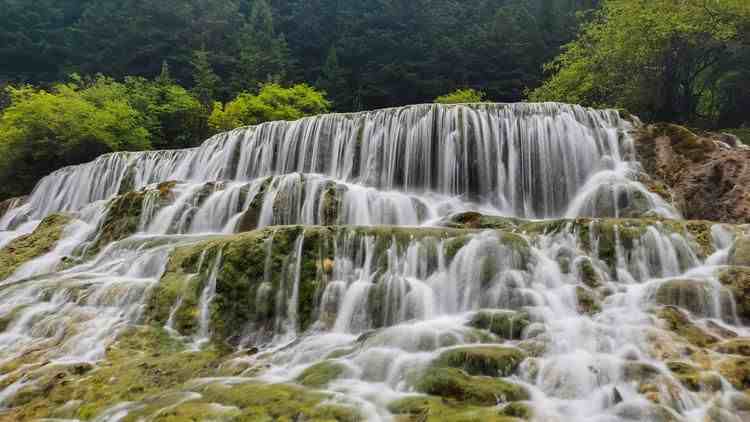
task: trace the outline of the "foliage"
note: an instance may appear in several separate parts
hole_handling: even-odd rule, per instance
[[[486,95],[484,92],[468,88],[465,89],[459,89],[449,94],[437,97],[434,102],[442,104],[480,103],[485,99]]]
[[[326,99],[324,94],[305,84],[301,84],[286,88],[274,83],[263,85],[258,94],[242,93],[232,101],[224,105],[216,104],[209,119],[210,127],[217,131],[228,130],[243,126],[252,125],[268,121],[283,120],[294,120],[306,116],[318,114],[328,111],[330,104]]]
[[[141,114],[142,124],[149,132],[151,136],[151,146],[156,149],[182,148],[195,146],[204,140],[208,136],[207,121],[207,115],[200,102],[183,87],[169,82],[169,75],[163,73],[158,80],[154,82],[138,77],[125,77],[126,97],[129,103]]]
[[[160,148],[179,148],[195,146],[209,135],[208,116],[201,103],[184,88],[170,82],[167,69],[155,82],[139,77],[127,77],[122,83],[106,77],[84,78],[74,75],[70,83],[56,85],[47,91],[29,86],[8,87],[9,104],[0,115],[0,180],[3,186],[0,190],[0,198],[28,193],[39,178],[62,166],[88,161],[103,153],[114,151]]]
[[[208,52],[205,49],[194,51],[192,61],[194,86],[193,90],[198,99],[203,105],[208,107],[214,100],[220,78],[215,73],[208,57]]]
[[[140,113],[128,103],[125,94],[125,87],[105,78],[99,78],[89,86],[74,83],[57,85],[50,91],[38,90],[31,87],[9,88],[12,102],[4,111],[0,119],[0,179],[4,195],[19,195],[29,192],[38,178],[62,166],[89,160],[108,151],[146,149],[150,147],[150,134],[143,125]]]
[[[553,74],[542,86],[531,93],[530,98],[537,101],[550,100],[601,106],[621,107],[635,112],[648,119],[683,122],[722,121],[724,126],[737,125],[736,119],[727,119],[725,114],[735,112],[738,100],[746,101],[750,86],[746,64],[750,57],[747,42],[747,30],[750,23],[750,6],[741,0],[720,0],[707,7],[706,2],[697,0],[607,0],[595,19],[584,27],[576,40],[565,47],[564,53],[548,64],[546,69]]]
[[[275,31],[271,7],[265,0],[255,0],[249,18],[243,27],[239,52],[238,70],[234,76],[234,88],[240,91],[256,89],[259,84],[270,81],[280,81],[284,79],[289,62],[287,43],[283,35],[277,35]]]
[[[74,71],[83,74],[105,74],[121,80],[127,75],[154,78],[160,73],[162,62],[169,62],[170,77],[177,83],[192,89],[196,86],[194,51],[205,51],[205,61],[225,84],[210,84],[214,99],[225,102],[242,92],[257,92],[259,83],[275,82],[286,85],[303,82],[315,83],[330,94],[337,110],[348,111],[423,102],[460,87],[482,88],[492,100],[521,101],[525,87],[535,88],[542,79],[541,65],[555,56],[561,45],[573,39],[579,19],[577,13],[596,7],[599,0],[347,0],[162,0],[154,3],[137,0],[42,0],[38,1],[0,0],[0,63],[0,82],[52,84]]]

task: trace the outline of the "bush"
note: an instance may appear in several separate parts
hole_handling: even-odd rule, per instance
[[[0,117],[0,191],[0,198],[28,193],[39,178],[62,166],[88,161],[103,153],[122,150],[138,150],[150,148],[150,134],[144,126],[141,114],[129,104],[124,95],[124,86],[100,76],[85,88],[79,80],[74,83],[57,85],[48,91],[35,89],[27,86],[18,88],[9,87],[10,104]]]
[[[212,129],[218,131],[230,130],[238,127],[257,124],[269,121],[286,120],[295,120],[303,117],[327,112],[330,108],[330,102],[326,99],[325,94],[305,84],[299,84],[288,88],[272,83],[263,85],[257,95],[246,93],[241,93],[232,101],[222,106],[220,103],[216,103],[209,119],[209,124]]]
[[[449,94],[437,97],[434,101],[435,103],[446,104],[478,103],[483,102],[486,96],[484,92],[469,88],[464,89],[459,89]]]

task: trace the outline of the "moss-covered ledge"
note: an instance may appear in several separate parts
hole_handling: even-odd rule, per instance
[[[72,221],[72,217],[64,214],[53,214],[44,219],[31,234],[25,235],[13,240],[0,250],[0,280],[3,280],[15,272],[15,270],[25,263],[51,252],[63,235],[66,225]]]
[[[716,251],[712,242],[711,228],[718,223],[704,220],[682,220],[659,218],[567,218],[540,220],[528,220],[511,217],[486,215],[473,212],[456,214],[441,221],[442,226],[455,229],[498,230],[534,237],[541,235],[551,235],[565,233],[577,233],[581,248],[589,253],[592,249],[590,243],[593,234],[598,241],[599,258],[607,262],[611,262],[615,250],[615,240],[618,236],[624,248],[630,248],[635,240],[641,237],[652,226],[663,232],[683,235],[693,242],[700,256],[705,257]],[[725,227],[731,231],[740,232],[740,226],[726,224]]]
[[[211,329],[215,341],[236,345],[244,334],[251,333],[259,339],[279,332],[279,315],[286,311],[287,303],[279,303],[279,297],[293,298],[294,278],[298,267],[299,277],[297,296],[299,301],[294,330],[302,333],[318,320],[318,303],[335,264],[335,244],[342,242],[358,242],[366,237],[374,240],[374,264],[379,268],[388,265],[387,252],[392,246],[405,250],[412,241],[422,241],[430,262],[437,263],[437,249],[442,244],[443,251],[449,258],[478,232],[474,230],[443,228],[431,228],[328,226],[278,226],[222,237],[175,249],[161,279],[152,292],[146,308],[145,317],[148,322],[164,324],[172,317],[173,327],[184,335],[196,334],[200,295],[208,281],[216,259],[221,258],[216,280],[216,293],[210,305]],[[520,255],[528,255],[528,242],[519,235],[498,231],[499,239],[509,247],[518,249]],[[302,251],[299,263],[296,250]],[[280,290],[286,290],[286,294],[279,295]]]

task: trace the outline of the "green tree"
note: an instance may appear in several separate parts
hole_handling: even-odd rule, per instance
[[[239,65],[234,77],[234,86],[237,91],[255,90],[260,83],[271,81],[280,82],[284,80],[289,62],[289,55],[287,43],[283,35],[277,35],[275,32],[271,7],[265,0],[255,0],[249,18],[243,27],[240,39],[239,58]]]
[[[214,131],[224,131],[247,125],[253,125],[269,121],[284,120],[295,120],[303,117],[327,112],[331,106],[324,94],[305,84],[300,84],[287,88],[274,83],[270,83],[262,86],[258,94],[242,93],[232,101],[224,105],[216,104],[209,119],[209,124]]]
[[[106,78],[96,78],[89,86],[74,83],[57,85],[50,91],[40,90],[27,86],[10,89],[11,103],[4,111],[0,119],[0,171],[0,196],[5,197],[28,193],[39,178],[62,166],[88,161],[105,152],[123,150],[139,150],[151,148],[149,131],[141,125],[142,121],[140,113],[127,102],[124,95],[125,87]]]
[[[700,0],[606,0],[603,8],[592,22],[584,26],[578,38],[566,47],[565,52],[546,67],[552,76],[539,88],[531,92],[530,99],[537,101],[553,100],[597,106],[621,107],[640,114],[645,118],[679,122],[714,121],[717,90],[735,68],[736,54],[740,49],[743,27],[747,22],[749,3],[736,0],[725,0],[708,3]]]
[[[469,88],[459,89],[451,93],[437,97],[434,101],[435,103],[446,104],[478,103],[484,101],[486,95],[484,92]]]
[[[208,113],[201,103],[184,88],[169,81],[168,75],[164,72],[153,82],[141,77],[126,77],[124,84],[126,91],[123,97],[140,113],[142,126],[150,132],[152,147],[158,149],[187,148],[197,145],[209,135],[207,123]]]
[[[198,99],[205,107],[209,108],[214,100],[220,79],[215,73],[208,57],[208,52],[203,49],[194,51],[192,62],[194,86],[193,90]]]
[[[322,89],[331,100],[334,107],[338,108],[339,104],[344,104],[348,89],[347,76],[345,70],[340,66],[335,45],[329,49],[327,58],[322,68],[320,77],[316,85],[318,88]]]
[[[156,80],[159,84],[166,85],[174,84],[175,82],[171,74],[168,63],[165,59],[162,63],[162,65],[160,73]]]

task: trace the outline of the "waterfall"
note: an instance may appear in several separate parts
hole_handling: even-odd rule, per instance
[[[274,393],[273,418],[316,419],[311,413],[339,405],[354,409],[363,420],[388,422],[419,416],[461,420],[507,417],[540,420],[632,421],[636,420],[741,421],[747,416],[736,379],[724,371],[737,354],[722,351],[750,335],[742,299],[731,282],[745,276],[732,258],[744,228],[725,224],[684,221],[671,206],[643,186],[630,132],[636,128],[613,110],[593,110],[570,104],[512,104],[420,105],[358,113],[322,115],[291,122],[272,122],[222,133],[189,150],[110,153],[91,162],[58,170],[41,180],[28,199],[13,203],[0,219],[0,261],[12,268],[0,283],[0,411],[13,411],[14,399],[48,387],[47,364],[104,366],[133,328],[156,330],[166,350],[142,351],[155,369],[172,354],[185,366],[195,357],[216,357],[191,379],[124,401],[115,401],[84,418],[148,420],[197,408],[211,419],[266,416],[257,394],[232,389],[295,384],[293,399]],[[47,217],[65,213],[65,225],[52,233]],[[35,249],[50,232],[57,240]],[[73,381],[87,386],[88,377]]]
[[[440,105],[421,105],[351,114],[334,114],[302,119],[294,122],[272,122],[217,135],[196,148],[181,150],[113,153],[86,164],[61,169],[42,180],[24,205],[12,209],[1,219],[0,228],[9,229],[29,220],[37,220],[50,213],[76,211],[95,201],[107,199],[120,192],[166,181],[176,181],[196,183],[218,181],[251,181],[262,177],[304,173],[323,175],[340,183],[348,183],[380,190],[442,195],[492,208],[506,215],[536,218],[549,218],[563,216],[594,174],[608,170],[606,179],[595,185],[610,185],[613,178],[627,184],[627,169],[619,164],[631,159],[633,151],[627,132],[632,126],[613,111],[602,111],[555,103],[521,104]],[[570,212],[604,216],[602,211],[579,205]]]

